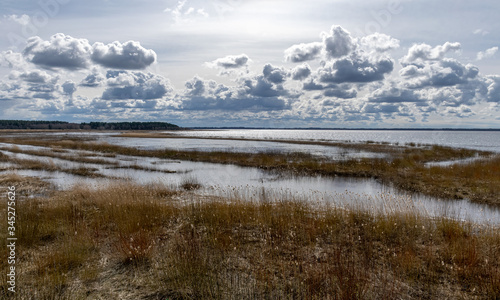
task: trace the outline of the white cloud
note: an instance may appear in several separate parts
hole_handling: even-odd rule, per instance
[[[289,48],[285,50],[285,60],[296,63],[301,62],[312,60],[318,58],[323,48],[323,43],[319,42],[312,43],[307,44],[303,43],[296,45],[294,45]]]
[[[87,39],[78,39],[62,33],[59,33],[52,36],[46,41],[37,36],[29,38],[26,46],[22,52],[27,61],[45,68],[78,69],[83,69],[91,67],[93,63],[107,68],[126,69],[143,69],[153,64],[156,60],[156,54],[153,50],[142,47],[139,42],[133,41],[129,41],[122,44],[118,41],[106,45],[97,41],[91,46]]]
[[[191,21],[197,17],[208,18],[209,14],[205,10],[204,8],[199,8],[197,9],[191,6],[186,6],[188,0],[180,0],[175,7],[171,8],[167,8],[163,11],[170,14],[175,23],[183,23]]]
[[[99,42],[95,43],[92,47],[92,53],[91,57],[92,61],[105,67],[119,69],[129,69],[133,70],[140,69],[144,69],[156,61],[156,54],[153,50],[142,47],[139,42],[131,41],[123,43],[116,41],[112,43],[105,45]]]
[[[231,55],[221,58],[219,58],[211,62],[208,62],[204,64],[207,66],[213,68],[218,68],[226,70],[229,69],[236,69],[244,67],[247,67],[250,61],[249,57],[245,54],[242,54],[238,55]]]
[[[493,47],[483,51],[481,51],[477,53],[477,58],[475,59],[479,60],[477,61],[492,57],[498,52],[499,48],[497,47]]]
[[[87,39],[79,39],[60,33],[59,33],[52,36],[49,41],[44,41],[38,36],[27,39],[27,46],[23,49],[23,54],[28,61],[40,66],[50,68],[80,69],[88,67],[89,63],[89,57],[92,49]]]
[[[424,43],[420,44],[416,44],[412,46],[409,50],[407,55],[400,60],[400,63],[404,66],[414,63],[417,63],[425,61],[435,61],[443,59],[446,54],[451,51],[457,51],[461,49],[461,44],[456,42],[455,43],[447,42],[445,44],[437,46],[433,48],[429,45]]]
[[[30,24],[31,22],[31,18],[30,16],[25,14],[21,15],[18,15],[15,14],[11,15],[5,16],[7,20],[12,21],[19,24],[23,26],[26,26]]]
[[[108,87],[103,93],[101,98],[105,100],[114,100],[137,99],[141,100],[160,99],[172,91],[172,89],[169,82],[162,76],[150,73],[122,71],[108,71],[106,75]]]
[[[349,54],[356,49],[356,44],[355,40],[347,30],[338,25],[334,25],[331,29],[330,33],[322,33],[324,46],[328,57],[335,58],[339,58],[345,56]]]
[[[490,33],[486,30],[482,29],[477,29],[474,31],[473,32],[474,35],[478,35],[485,36],[489,34]]]
[[[378,52],[384,52],[395,49],[399,48],[400,45],[398,40],[389,36],[385,34],[375,33],[361,38],[360,41],[361,46],[366,49],[373,49]]]

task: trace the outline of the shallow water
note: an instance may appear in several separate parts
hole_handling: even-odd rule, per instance
[[[106,158],[111,163],[116,163],[123,167],[138,165],[147,168],[153,168],[159,171],[173,171],[177,173],[169,173],[129,169],[116,169],[107,165],[76,163],[70,162],[63,159],[51,159],[52,163],[66,167],[77,166],[97,168],[101,174],[115,178],[129,180],[142,184],[159,183],[178,188],[183,182],[192,180],[201,184],[204,188],[195,192],[204,194],[230,196],[238,195],[244,199],[255,200],[270,199],[274,200],[285,199],[302,199],[314,202],[330,203],[347,207],[363,208],[372,211],[388,212],[392,211],[417,212],[429,216],[440,216],[445,214],[451,217],[483,223],[500,223],[500,210],[489,206],[473,204],[467,201],[447,201],[415,194],[402,193],[391,187],[384,185],[372,179],[364,179],[299,176],[284,176],[267,172],[260,169],[208,163],[159,159],[118,155],[113,158]],[[98,186],[111,182],[113,179],[93,178],[87,178],[59,172],[34,171],[30,170],[16,170],[19,175],[39,177],[54,184],[59,189],[69,189],[76,184],[85,184],[93,186]],[[4,151],[8,155],[16,155],[26,159],[40,160],[45,158],[23,154],[14,154]],[[36,149],[43,150],[43,146]]]
[[[238,138],[257,139],[274,139],[324,141],[343,141],[362,142],[369,141],[405,144],[407,143],[426,144],[434,144],[462,148],[466,148],[496,152],[500,152],[500,131],[451,131],[435,130],[429,131],[407,130],[400,131],[390,130],[273,130],[269,129],[255,130],[232,129],[230,130],[204,130],[182,131],[168,132],[181,136],[208,137]]]
[[[281,142],[228,140],[206,139],[168,138],[131,138],[109,137],[101,137],[101,140],[114,145],[151,150],[166,149],[186,151],[224,151],[246,153],[273,152],[286,152],[284,153],[299,152],[325,157],[336,160],[341,160],[357,158],[382,158],[387,156],[385,154],[375,153],[355,150],[351,149],[347,150],[342,148],[336,147],[315,145],[280,143]]]

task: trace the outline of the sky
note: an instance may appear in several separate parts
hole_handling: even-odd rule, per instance
[[[349,128],[500,128],[500,24],[498,17],[500,2],[496,0],[465,1],[461,0],[311,0],[307,1],[257,0],[98,0],[0,0],[0,119],[55,120],[72,122],[163,121],[186,127],[230,127],[234,126],[284,128],[300,127]]]

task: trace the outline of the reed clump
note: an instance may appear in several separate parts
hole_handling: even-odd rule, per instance
[[[369,213],[363,210],[347,210],[325,204],[319,205],[292,198],[278,201],[265,195],[255,200],[201,196],[194,193],[173,191],[159,184],[142,186],[126,182],[94,188],[80,185],[69,191],[56,192],[51,198],[18,199],[18,267],[22,272],[17,281],[19,299],[68,299],[91,298],[148,299],[416,299],[428,298],[493,299],[500,297],[500,232],[497,228],[456,221],[445,217],[430,219],[411,211],[399,213]],[[2,298],[8,299],[6,280],[2,277],[0,292]],[[5,238],[6,230],[1,227],[0,238]],[[0,263],[5,270],[6,263],[3,259]],[[5,202],[0,209],[5,212]]]

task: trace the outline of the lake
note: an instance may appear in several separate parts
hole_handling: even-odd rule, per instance
[[[176,135],[208,138],[212,137],[225,138],[266,139],[271,139],[315,141],[340,141],[363,142],[367,141],[407,144],[405,143],[428,144],[435,144],[452,147],[473,149],[496,152],[500,152],[500,131],[479,131],[431,130],[427,131],[417,130],[269,130],[265,129],[253,130],[246,130],[236,129],[234,130],[208,130],[182,131],[174,132]]]

